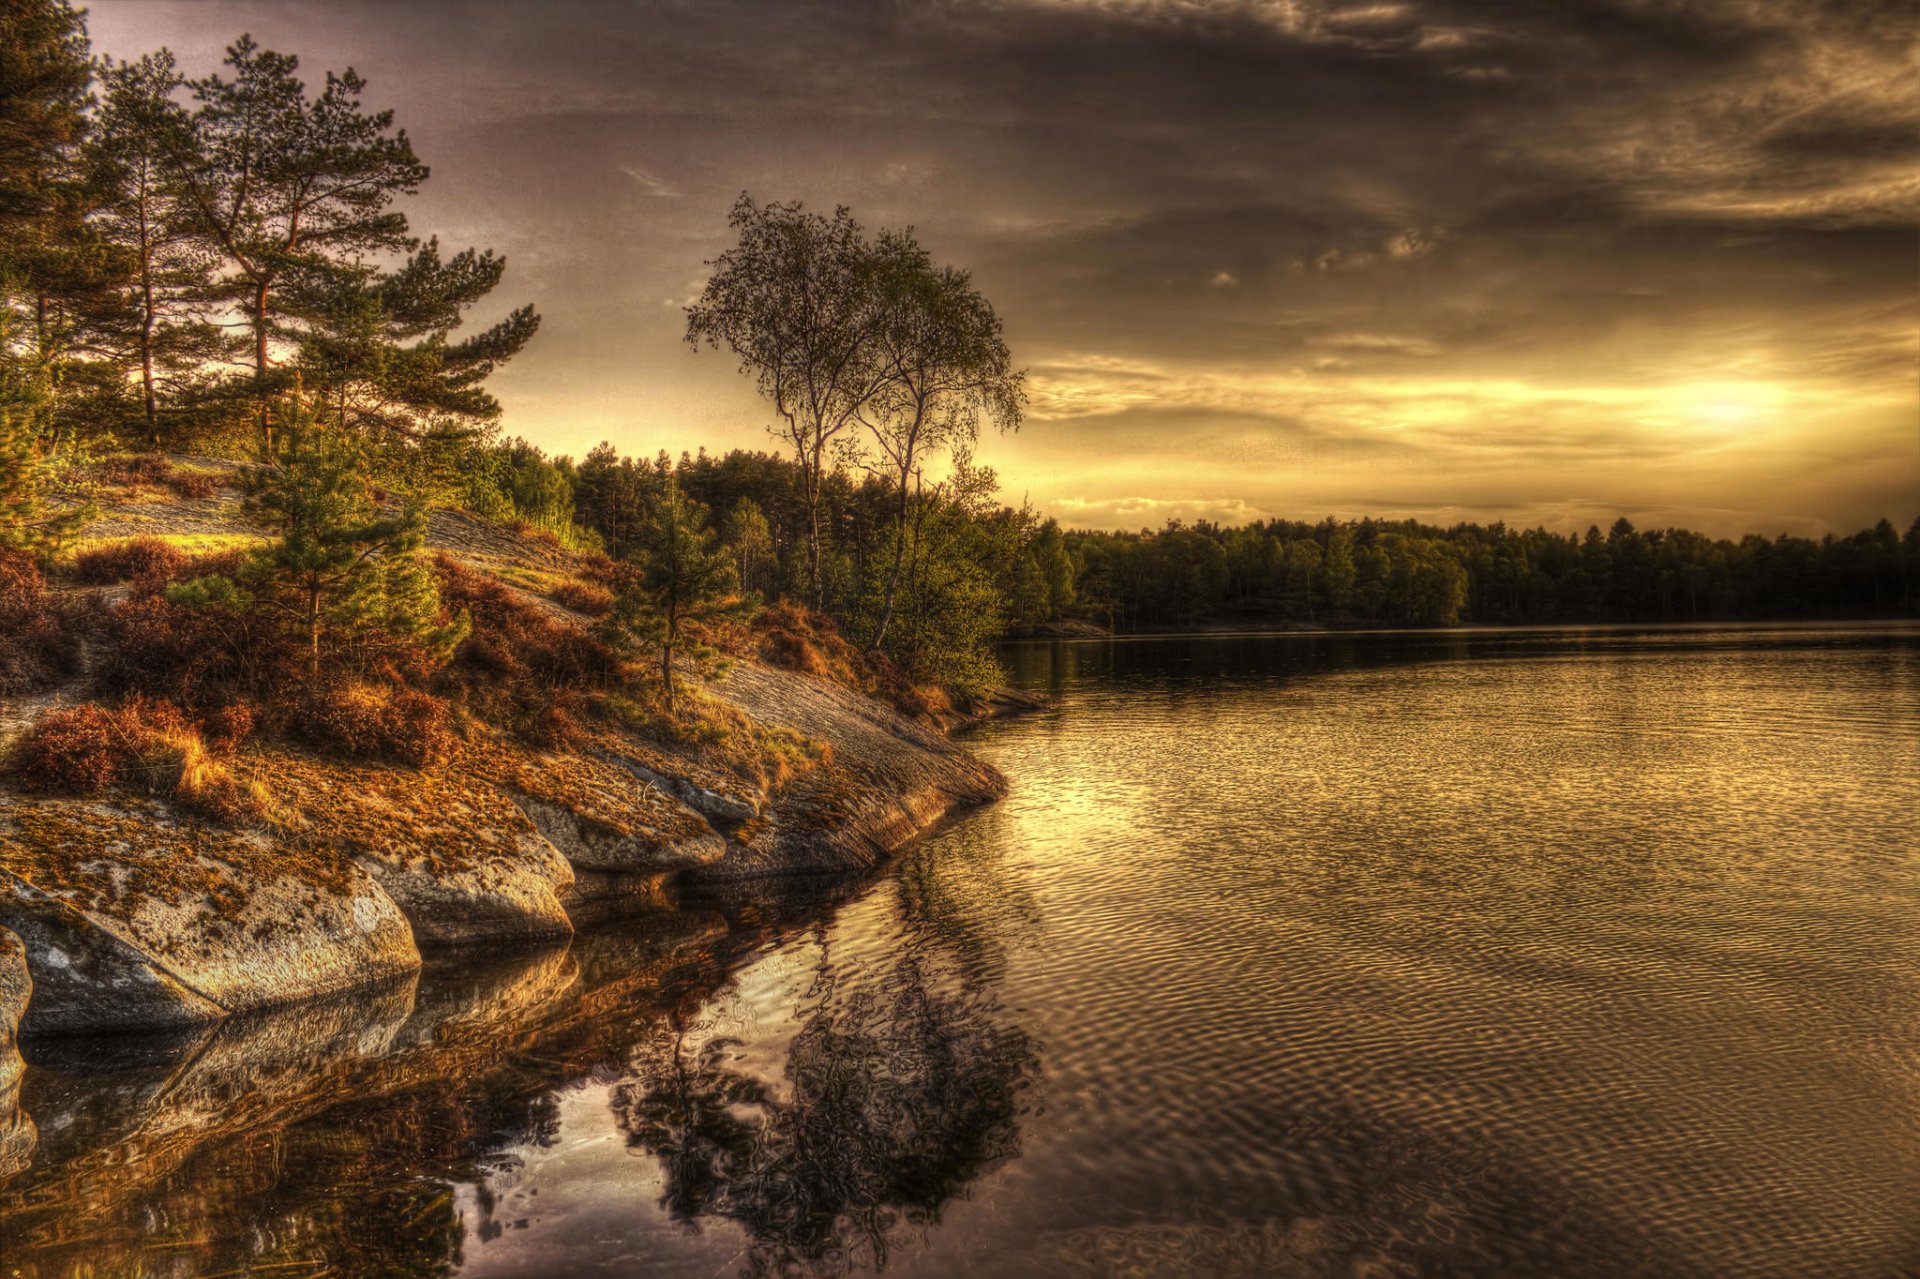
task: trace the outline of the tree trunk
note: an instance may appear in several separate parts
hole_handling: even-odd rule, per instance
[[[899,484],[900,495],[893,560],[883,598],[882,614],[870,646],[871,651],[879,653],[893,616],[897,588],[902,572],[906,542],[910,497],[906,482],[908,476],[903,472]]]
[[[808,564],[811,604],[817,611],[824,611],[824,583],[822,579],[819,516],[820,476],[820,452],[816,447],[810,460],[810,465],[804,465],[803,487],[808,519]]]
[[[156,450],[160,447],[161,441],[157,423],[157,400],[153,370],[152,339],[154,324],[154,305],[150,281],[143,284],[144,308],[140,347],[144,418],[149,441]]]
[[[316,583],[311,583],[308,589],[309,598],[308,611],[309,651],[310,674],[317,679],[320,669],[320,586]]]
[[[670,718],[674,712],[675,693],[673,679],[672,656],[675,639],[670,622],[668,635],[663,645],[661,664],[665,705]]]
[[[273,435],[269,407],[265,391],[269,362],[269,336],[267,310],[270,285],[264,280],[258,284],[252,318],[255,331],[256,392],[258,397],[257,423],[265,450],[270,456],[273,446]]]

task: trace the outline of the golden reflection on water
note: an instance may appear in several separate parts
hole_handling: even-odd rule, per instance
[[[1062,694],[1059,711],[985,727],[974,743],[1016,782],[1010,799],[930,838],[874,883],[612,927],[562,947],[226,1027],[197,1042],[35,1045],[20,1096],[39,1131],[30,1166],[0,1187],[0,1245],[20,1274],[669,1274],[1826,1275],[1906,1275],[1920,1248],[1920,631],[1878,630],[1230,639],[1026,647],[1012,654],[1022,680]]]

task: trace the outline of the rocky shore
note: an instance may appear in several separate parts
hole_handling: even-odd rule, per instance
[[[682,888],[772,877],[864,872],[950,812],[1003,795],[1005,779],[940,733],[857,691],[803,674],[742,662],[706,690],[757,724],[791,730],[822,746],[821,762],[760,793],[745,793],[687,759],[611,733],[571,752],[541,752],[496,741],[465,744],[450,766],[428,772],[281,753],[266,764],[276,795],[303,815],[296,834],[219,830],[180,816],[158,799],[75,800],[0,793],[0,966],[32,974],[0,978],[4,1010],[31,1035],[190,1026],[390,979],[420,967],[422,952],[456,945],[533,943],[568,936],[580,922],[671,907]]]

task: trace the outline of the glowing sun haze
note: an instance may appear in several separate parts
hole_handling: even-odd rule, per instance
[[[1008,496],[1081,527],[1363,514],[1584,526],[1618,516],[1721,533],[1843,530],[1920,513],[1919,59],[1908,7],[1869,0],[1423,0],[1401,4],[1131,0],[910,3],[267,3],[93,0],[95,47],[125,57],[166,43],[196,75],[241,31],[300,59],[311,80],[350,64],[370,80],[369,102],[393,107],[435,175],[408,209],[419,231],[507,254],[503,306],[532,300],[546,317],[540,337],[496,379],[509,431],[576,455],[605,437],[627,452],[768,446],[765,411],[727,355],[685,347],[681,309],[728,238],[724,214],[737,194],[848,206],[869,226],[911,224],[938,258],[971,268],[1032,378],[1032,412],[1022,434],[982,445]]]

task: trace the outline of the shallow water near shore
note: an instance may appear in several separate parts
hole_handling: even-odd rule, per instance
[[[1900,1276],[1920,1272],[1920,626],[1242,636],[1013,645],[1006,656],[1018,684],[1058,694],[1056,710],[981,726],[967,742],[1013,780],[1010,798],[949,824],[876,877],[607,926],[546,952],[455,958],[391,986],[171,1039],[68,1040],[31,1045],[19,1095],[32,1127],[0,1131],[0,1272],[24,1275],[1149,1275]]]

